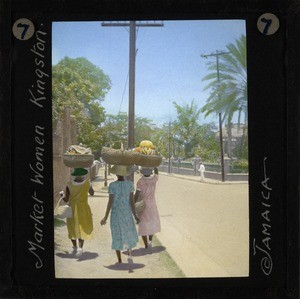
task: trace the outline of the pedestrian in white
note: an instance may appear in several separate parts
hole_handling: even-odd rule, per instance
[[[204,177],[205,167],[203,163],[201,161],[200,164],[198,171],[200,172],[200,181],[203,182],[204,182]]]

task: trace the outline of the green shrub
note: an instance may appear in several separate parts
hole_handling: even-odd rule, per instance
[[[248,171],[249,166],[248,164],[248,160],[244,159],[240,159],[240,160],[233,161],[231,164],[232,167],[236,169],[240,169],[246,171]]]

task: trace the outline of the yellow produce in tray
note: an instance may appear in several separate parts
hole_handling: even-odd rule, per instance
[[[151,141],[144,140],[140,144],[140,146],[135,148],[132,150],[116,149],[105,147],[102,148],[101,153],[102,159],[107,163],[113,165],[137,165],[145,167],[157,167],[161,164],[162,156],[154,149],[156,148]]]
[[[141,153],[141,148],[139,147],[137,147],[133,149],[134,152]]]
[[[147,140],[144,140],[140,142],[140,146],[135,148],[134,147],[134,151],[140,153],[144,155],[157,155],[156,151],[156,147],[152,142]]]
[[[143,148],[155,149],[156,148],[151,141],[145,140],[144,140],[140,142],[140,147]]]

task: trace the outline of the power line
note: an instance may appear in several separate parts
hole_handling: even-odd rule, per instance
[[[107,27],[129,27],[130,31],[129,32],[130,37],[129,38],[130,43],[129,56],[129,103],[128,124],[128,148],[134,148],[134,117],[135,95],[135,71],[136,49],[136,28],[141,27],[162,27],[164,22],[160,21],[106,21],[101,23],[102,26]]]
[[[128,71],[125,82],[123,91],[122,96],[122,97],[118,113],[120,113],[124,98],[126,88],[129,76],[129,71]]]
[[[122,97],[118,113],[120,113],[124,98],[125,92],[126,89],[129,76],[129,71],[128,71],[125,82],[123,91],[122,96]],[[138,50],[137,48],[136,51],[136,55],[138,51]]]

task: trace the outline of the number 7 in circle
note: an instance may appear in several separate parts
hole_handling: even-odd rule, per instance
[[[18,22],[17,27],[21,28],[19,27],[23,27],[24,28],[22,33],[21,35],[21,39],[24,39],[25,36],[30,26],[31,25],[20,23],[19,24]]]
[[[265,23],[266,24],[264,30],[263,29],[263,33],[265,36],[268,32],[270,25],[271,27],[272,19],[267,19],[263,17],[262,19],[261,17],[261,22]]]

